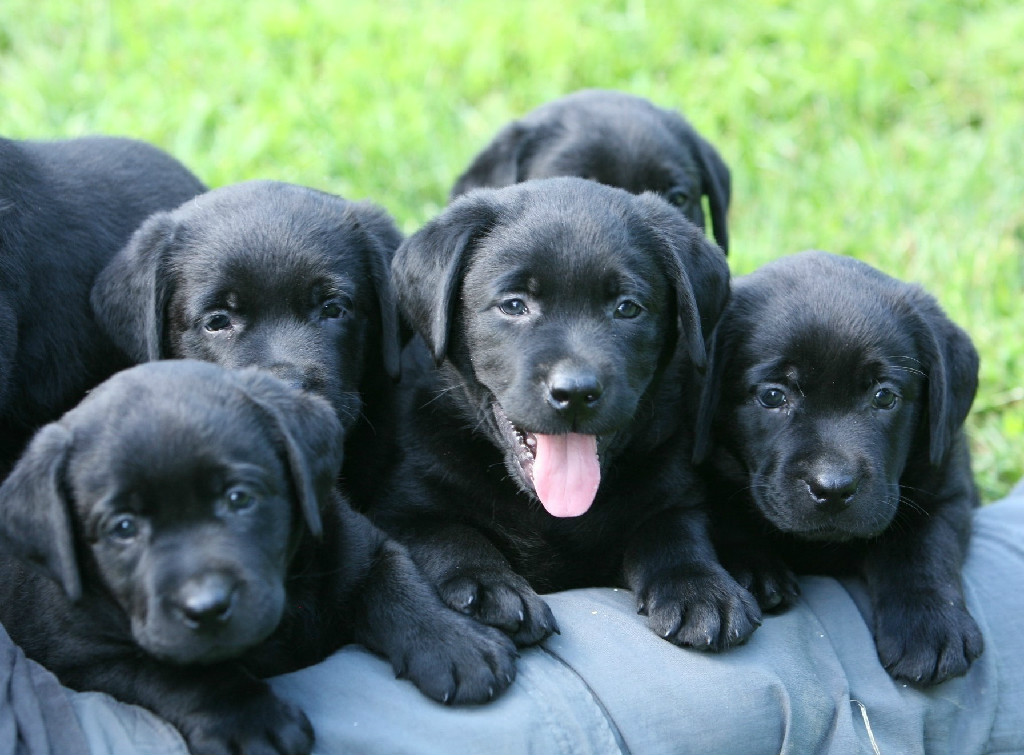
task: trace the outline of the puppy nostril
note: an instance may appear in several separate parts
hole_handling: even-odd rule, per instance
[[[204,628],[224,623],[230,618],[233,608],[236,586],[232,581],[219,575],[192,581],[179,595],[178,608],[185,624],[194,629]]]
[[[850,474],[821,474],[804,480],[811,495],[819,506],[825,510],[841,510],[849,506],[858,489],[860,482],[860,477]]]
[[[564,376],[556,376],[549,385],[549,394],[551,403],[559,410],[586,408],[592,408],[601,398],[603,389],[596,376],[571,374]]]

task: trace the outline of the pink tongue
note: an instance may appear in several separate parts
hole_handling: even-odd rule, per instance
[[[533,469],[534,485],[537,495],[545,509],[552,515],[558,517],[572,517],[581,515],[589,509],[595,497],[600,481],[600,471],[597,453],[597,436],[576,434],[552,435],[535,434],[536,445]]]

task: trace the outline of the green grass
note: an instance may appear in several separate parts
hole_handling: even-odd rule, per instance
[[[877,0],[719,3],[591,0],[433,3],[398,0],[385,4],[321,0],[182,3],[178,0],[5,0],[0,22],[0,133],[11,137],[54,137],[93,133],[127,134],[155,142],[177,155],[213,186],[260,176],[287,180],[381,203],[410,231],[438,212],[457,173],[503,123],[546,100],[586,85],[624,89],[681,110],[720,150],[734,172],[731,263],[738,274],[783,254],[814,246],[855,256],[929,289],[972,335],[982,356],[981,387],[969,424],[978,479],[985,501],[1001,496],[1024,474],[1024,340],[1021,336],[1024,278],[1024,6],[1015,0],[961,2]]]

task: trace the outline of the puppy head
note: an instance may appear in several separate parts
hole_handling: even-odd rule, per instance
[[[303,530],[321,532],[320,508],[328,504],[341,459],[341,429],[331,407],[320,398],[294,389],[266,373],[250,370],[231,372],[213,365],[187,361],[167,361],[143,365],[113,376],[59,421],[41,430],[0,490],[0,531],[16,553],[39,565],[61,584],[71,601],[96,593],[108,593],[128,616],[135,642],[152,656],[175,663],[208,663],[235,656],[263,640],[275,629],[283,612],[288,564]]]
[[[652,387],[670,360],[688,360],[692,371],[704,366],[706,338],[728,295],[728,271],[723,254],[664,201],[651,195],[639,196],[574,177],[533,181],[497,190],[478,190],[460,199],[401,246],[394,261],[395,285],[404,314],[416,325],[438,362],[446,361],[465,391],[467,408],[503,452],[512,477],[556,516],[576,516],[588,510],[599,484],[600,469],[628,440],[631,430],[650,417]]]
[[[384,211],[367,203],[352,203],[319,191],[276,182],[254,181],[213,190],[172,212],[153,215],[100,275],[91,294],[96,317],[123,349],[140,361],[171,357],[202,359],[228,367],[257,366],[330,400],[347,427],[358,417],[360,386],[379,382],[382,371],[394,377],[398,369],[397,315],[388,275],[390,259],[402,236]]]
[[[501,187],[531,179],[574,175],[639,194],[646,192],[658,193],[699,227],[706,227],[701,196],[708,196],[714,237],[723,251],[728,251],[727,213],[731,195],[730,172],[718,152],[675,111],[661,108],[642,98],[616,91],[583,90],[546,104],[502,129],[459,178],[451,192],[452,199],[478,187]]]
[[[876,536],[893,522],[900,500],[900,479],[911,464],[940,464],[967,414],[977,386],[977,355],[967,335],[948,320],[931,297],[858,261],[815,251],[780,259],[735,282],[732,297],[715,333],[712,374],[699,421],[698,457],[705,454],[712,427],[718,447],[713,455],[721,468],[749,489],[757,508],[776,528],[808,539],[839,540]]]

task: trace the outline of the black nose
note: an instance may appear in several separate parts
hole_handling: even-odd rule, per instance
[[[601,398],[603,389],[599,379],[593,371],[580,368],[563,368],[554,370],[548,380],[548,402],[561,412],[574,413],[581,410],[594,408]]]
[[[231,616],[237,586],[236,581],[221,573],[211,573],[192,579],[183,586],[177,596],[176,607],[180,613],[183,623],[193,629],[209,628],[226,622]]]
[[[860,476],[846,470],[828,470],[808,475],[804,480],[810,494],[821,511],[834,513],[841,511],[848,507],[857,491],[861,480]]]

